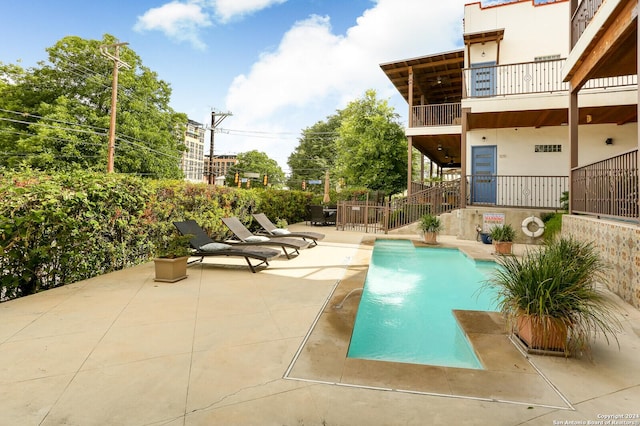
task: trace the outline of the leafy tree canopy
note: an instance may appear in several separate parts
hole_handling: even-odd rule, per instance
[[[229,167],[226,177],[226,184],[229,186],[236,186],[235,178],[235,174],[238,173],[239,179],[246,178],[251,180],[251,187],[263,187],[263,181],[264,175],[268,175],[268,185],[274,187],[281,187],[285,180],[284,173],[276,161],[268,157],[267,154],[256,150],[238,154],[237,158],[238,162],[234,165]],[[251,174],[257,174],[259,177],[251,177]],[[245,183],[242,187],[247,187]]]
[[[67,170],[80,169],[106,171],[111,102],[111,86],[114,62],[100,54],[100,46],[116,43],[115,37],[107,34],[100,40],[88,40],[73,36],[65,37],[48,49],[48,61],[26,70],[17,65],[0,63],[0,166],[11,168],[27,166],[42,170]],[[139,56],[125,45],[119,51],[120,59],[130,65],[130,69],[120,67],[118,75],[118,97],[114,169],[118,172],[146,175],[154,177],[181,178],[180,159],[184,147],[183,138],[187,117],[169,107],[171,90],[168,84],[158,78],[157,74],[143,65]]]
[[[403,128],[398,122],[399,116],[388,104],[387,100],[377,100],[375,90],[368,90],[363,97],[352,102],[341,112],[342,119],[338,131],[339,135],[336,141],[336,168],[338,175],[345,179],[347,185],[357,185],[362,186],[391,195],[406,190],[407,162],[407,143]]]
[[[298,145],[288,159],[288,164],[291,171],[291,176],[288,182],[289,187],[294,188],[299,188],[302,181],[324,179],[325,170],[333,171],[335,163],[336,153],[336,144],[337,132],[340,126],[341,120],[341,112],[339,111],[335,114],[327,117],[326,121],[319,121],[312,126],[304,129]],[[320,186],[315,188],[321,192],[323,187]]]

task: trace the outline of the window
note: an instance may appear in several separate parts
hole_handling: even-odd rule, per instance
[[[558,145],[535,145],[535,151],[536,153],[541,152],[562,152],[562,145],[556,144]]]

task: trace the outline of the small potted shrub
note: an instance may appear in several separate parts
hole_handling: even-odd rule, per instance
[[[166,282],[176,282],[187,277],[187,263],[191,250],[189,243],[191,235],[184,236],[175,233],[162,236],[156,247],[156,257],[154,258],[155,270],[155,281]]]
[[[419,229],[423,232],[424,240],[425,244],[437,244],[437,236],[438,232],[442,229],[442,225],[440,219],[436,216],[430,214],[426,214],[421,217],[419,224]]]
[[[496,254],[500,254],[505,255],[512,254],[512,249],[513,241],[515,237],[515,231],[511,225],[507,224],[503,225],[498,225],[492,228],[490,236],[493,242]]]
[[[613,312],[614,307],[596,287],[596,283],[605,283],[605,265],[595,251],[591,243],[585,243],[569,238],[560,238],[543,248],[526,252],[522,257],[506,256],[498,259],[499,266],[485,285],[496,291],[496,302],[516,336],[527,345],[529,351],[550,351],[568,354],[588,350],[590,338],[601,331],[608,342],[610,333],[617,340],[615,333],[621,328]]]

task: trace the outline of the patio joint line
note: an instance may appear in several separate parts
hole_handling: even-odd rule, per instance
[[[413,394],[423,396],[428,396],[441,397],[455,399],[471,400],[483,402],[490,402],[526,406],[532,406],[544,408],[571,411],[573,408],[545,404],[524,402],[500,399],[492,398],[487,398],[470,396],[429,392],[381,387],[353,384],[341,382],[336,382],[290,377],[284,377],[285,380],[291,380],[309,383],[329,385],[368,390],[379,391],[392,392],[408,394]]]
[[[536,371],[543,379],[554,391],[567,405],[571,411],[576,411],[575,407],[571,403],[562,393],[551,381],[537,366],[530,357],[528,353],[524,352],[520,346],[514,341],[512,336],[510,334],[508,337],[510,341]]]
[[[132,295],[124,306],[114,318],[110,324],[106,329],[98,341],[94,345],[77,369],[74,371],[72,376],[63,389],[44,415],[38,425],[42,425],[60,401],[63,396],[68,390],[70,386],[74,381],[88,360],[93,354],[98,345],[103,341],[105,336],[109,333],[122,314],[129,306],[132,300],[136,297],[147,282],[146,278],[138,287],[138,289]],[[81,288],[86,288],[86,285]]]
[[[342,279],[337,279],[333,286],[333,287],[327,296],[321,308],[318,312],[308,331],[307,332],[293,358],[283,376],[284,379],[288,378],[298,359],[303,349],[306,344],[326,307],[333,295],[337,287],[340,283]]]

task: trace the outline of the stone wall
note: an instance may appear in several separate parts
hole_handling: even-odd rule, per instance
[[[614,221],[608,221],[591,217],[571,215],[563,215],[562,236],[571,236],[582,241],[592,241],[601,255],[611,268],[607,285],[610,290],[635,307],[640,309],[640,229],[637,225]]]

